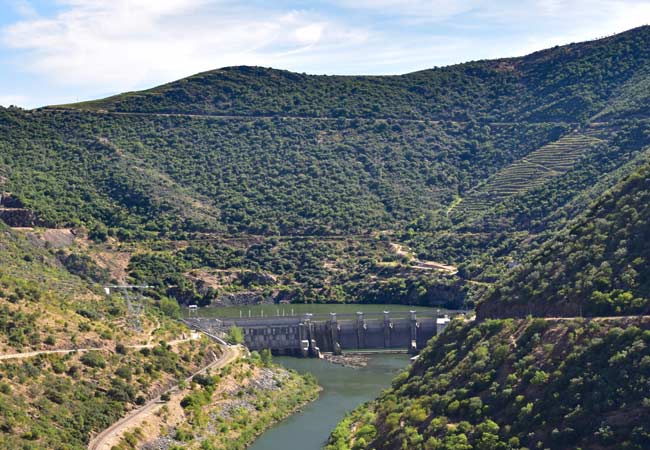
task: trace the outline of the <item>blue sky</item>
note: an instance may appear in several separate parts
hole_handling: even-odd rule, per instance
[[[555,45],[602,37],[650,22],[650,0],[491,0],[317,0],[313,1],[267,0],[234,1],[216,0],[0,0],[0,105],[14,104],[28,108],[102,97],[125,91],[147,88],[199,72],[229,65],[258,65],[319,74],[396,74],[472,60],[521,55]]]

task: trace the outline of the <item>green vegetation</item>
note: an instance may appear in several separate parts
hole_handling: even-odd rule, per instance
[[[242,344],[244,343],[244,339],[243,330],[233,324],[228,331],[227,339],[230,344]]]
[[[98,350],[11,360],[0,369],[0,448],[83,448],[91,435],[203,364],[213,350],[206,341],[190,342],[173,349],[164,343],[186,331],[174,322],[184,304],[234,305],[259,302],[392,304],[458,307],[480,300],[477,323],[453,323],[379,401],[368,404],[345,419],[333,434],[330,449],[399,449],[644,448],[649,440],[647,425],[648,323],[642,320],[584,321],[519,320],[526,315],[612,315],[648,313],[649,294],[650,119],[647,114],[650,26],[604,39],[549,49],[525,57],[474,62],[391,77],[312,76],[262,68],[234,67],[205,73],[139,93],[129,93],[98,101],[30,111],[0,108],[0,219],[23,230],[12,230],[0,222],[0,352],[7,353],[59,349],[93,348]],[[182,404],[191,420],[173,431],[178,445],[239,449],[268,425],[315,396],[316,386],[291,373],[276,378],[270,355],[263,353],[217,375],[196,377]],[[128,327],[125,301],[117,295],[105,296],[102,285],[125,282],[150,284],[142,333]],[[232,408],[211,415],[217,394],[237,400]],[[125,436],[123,448],[131,448],[145,437],[137,430]],[[135,352],[133,345],[163,341]],[[459,267],[439,271],[435,262]],[[232,329],[232,342],[242,341],[240,333]],[[256,379],[265,389],[245,384]]]
[[[449,329],[431,343],[414,366],[394,380],[392,388],[375,401],[361,407],[340,424],[330,438],[327,450],[366,449],[500,449],[541,448],[566,449],[581,448],[644,449],[650,441],[650,427],[645,419],[650,401],[646,398],[648,390],[647,364],[650,360],[650,322],[643,320],[621,322],[518,320],[490,320],[477,324],[454,321]]]
[[[26,237],[0,224],[0,343],[1,354],[58,349],[97,348],[101,350],[63,354],[43,354],[29,358],[3,360],[0,366],[0,449],[84,449],[91,435],[109,426],[129,410],[155,395],[156,390],[186,376],[207,360],[210,353],[220,351],[203,340],[181,345],[172,350],[165,345],[159,345],[139,351],[131,349],[131,345],[139,345],[151,338],[168,339],[175,337],[185,330],[177,324],[168,322],[151,302],[142,321],[146,332],[140,333],[125,324],[126,306],[122,297],[100,297],[95,293],[100,291],[87,277],[74,275],[68,271],[72,266],[74,274],[88,261],[79,257],[73,265],[62,265],[60,251],[47,249],[34,237]]]
[[[340,423],[330,438],[328,450],[363,449],[460,449],[581,448],[644,449],[650,441],[650,429],[644,419],[650,407],[647,364],[650,360],[650,321],[644,317],[597,319],[512,319],[528,315],[553,316],[648,314],[648,256],[650,165],[645,165],[603,195],[565,231],[554,235],[493,287],[478,306],[478,320],[474,322],[453,321],[449,329],[430,343],[414,366],[395,379],[393,387],[378,400],[360,408]]]
[[[628,174],[633,173],[649,161],[650,125],[647,121],[630,121],[595,128],[588,131],[600,142],[590,148],[567,172],[540,172],[540,176],[522,184],[524,178],[505,180],[519,183],[515,190],[488,197],[484,192],[504,188],[498,186],[501,175],[510,176],[516,167],[531,167],[524,159],[500,172],[478,187],[452,209],[448,216],[416,221],[411,229],[399,236],[400,241],[407,243],[423,259],[454,262],[459,268],[459,276],[464,279],[491,283],[499,279],[513,266],[520,264],[527,254],[556,234],[561,232],[600,196]]]
[[[416,273],[393,252],[385,238],[371,238],[360,240],[338,238],[328,239],[286,239],[270,237],[256,239],[256,242],[236,245],[219,241],[211,242],[192,242],[186,247],[177,250],[172,243],[151,244],[157,250],[135,254],[130,262],[129,270],[135,281],[153,286],[163,295],[175,298],[182,304],[197,304],[201,306],[212,303],[237,304],[241,294],[248,304],[253,301],[289,301],[293,303],[393,303],[410,305],[460,307],[465,299],[465,290],[458,278],[432,271]]]
[[[469,193],[454,211],[454,215],[476,213],[486,209],[492,204],[496,204],[519,193],[542,186],[550,178],[554,178],[572,169],[576,162],[592,148],[602,142],[598,139],[587,135],[588,131],[583,134],[569,134],[530,153],[524,158],[503,169],[495,174],[483,184],[478,186],[475,191]]]
[[[157,298],[170,297],[182,304],[239,303],[243,297],[299,303],[326,302],[398,303],[432,306],[470,305],[513,265],[580,214],[584,207],[647,159],[650,129],[642,113],[643,91],[650,54],[647,46],[649,27],[643,27],[606,39],[550,49],[520,58],[475,62],[392,77],[341,77],[311,76],[260,68],[238,67],[208,72],[140,93],[130,93],[99,101],[31,111],[0,109],[0,176],[2,190],[11,191],[15,202],[36,213],[36,222],[45,227],[71,227],[93,242],[85,251],[62,252],[59,257],[70,271],[95,282],[108,283],[112,275],[96,265],[99,253],[122,251],[133,258],[124,276],[153,284]],[[420,259],[456,265],[460,270],[456,276],[416,270],[393,253],[389,242],[406,243]]]
[[[160,233],[182,238],[185,232],[209,231],[271,235],[316,235],[368,233],[402,224],[450,200],[460,190],[465,191],[499,167],[560,136],[569,126],[562,123],[545,123],[486,126],[476,123],[423,123],[415,122],[291,120],[248,118],[233,120],[206,118],[104,115],[75,112],[0,110],[0,166],[8,171],[6,189],[14,193],[29,208],[37,210],[41,223],[60,226],[86,224],[98,241],[106,235],[126,240],[140,239]]]
[[[59,258],[75,274],[105,284],[111,276],[92,264],[93,250],[114,250],[116,240],[131,246],[119,249],[133,254],[128,275],[156,286],[156,296],[176,298],[181,304],[227,302],[230,294],[242,292],[273,301],[398,303],[457,307],[478,297],[486,287],[466,280],[491,283],[500,277],[512,261],[535,248],[617,180],[605,175],[630,173],[644,154],[650,135],[637,106],[644,96],[632,86],[644,85],[650,53],[646,45],[649,28],[644,27],[602,40],[554,48],[521,58],[476,62],[393,77],[334,77],[310,76],[259,68],[235,67],[205,73],[140,93],[130,93],[99,101],[29,112],[16,109],[0,109],[0,174],[4,187],[44,225],[84,229],[97,246],[86,255],[64,252]],[[460,266],[457,277],[413,270],[393,255],[387,243],[392,240],[407,243],[420,258]],[[216,284],[204,278],[205,272],[231,271],[232,277]],[[345,235],[345,240],[328,241],[334,235]]]
[[[207,359],[207,345],[203,343],[173,351],[161,346],[149,351],[129,351],[123,354],[108,351],[84,353],[81,357],[75,354],[61,355],[43,355],[29,359],[4,361],[0,370],[0,379],[6,388],[0,390],[0,449],[29,448],[59,448],[84,449],[91,435],[106,428],[135,406],[143,403],[155,393],[155,388],[186,376]]]
[[[235,363],[218,375],[211,375],[194,378],[190,393],[182,400],[181,404],[188,419],[187,423],[178,426],[170,434],[174,444],[180,448],[203,449],[243,450],[261,433],[275,423],[283,419],[300,407],[316,398],[320,389],[313,377],[298,374],[273,365],[269,351],[260,353],[253,352],[249,360]]]
[[[487,296],[484,304],[479,305],[479,317],[511,316],[515,314],[555,315],[559,316],[647,314],[650,310],[650,218],[650,165],[647,165],[624,180],[612,190],[606,193],[581,217],[566,232],[559,234],[528,257],[524,263],[495,287]]]
[[[314,76],[256,67],[232,67],[204,73],[142,92],[127,93],[106,99],[66,106],[80,110],[201,114],[244,116],[362,118],[378,118],[500,122],[509,121],[586,121],[606,107],[613,93],[619,100],[616,104],[628,107],[624,100],[631,95],[637,102],[644,97],[631,88],[647,78],[642,70],[650,57],[647,41],[650,29],[643,27],[601,40],[552,48],[525,57],[475,62],[417,72],[401,76],[382,77],[340,76]],[[628,90],[615,92],[624,85]]]

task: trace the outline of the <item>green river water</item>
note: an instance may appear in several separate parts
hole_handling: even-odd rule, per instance
[[[322,448],[332,430],[345,414],[361,404],[378,396],[385,388],[389,387],[392,379],[410,363],[408,355],[385,354],[370,356],[368,365],[363,368],[349,368],[316,359],[303,359],[287,357],[278,357],[273,360],[285,367],[299,371],[312,373],[318,380],[319,385],[323,387],[320,397],[297,413],[263,433],[249,449],[254,450],[318,450]]]

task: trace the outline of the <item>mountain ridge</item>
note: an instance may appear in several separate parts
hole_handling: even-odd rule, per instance
[[[208,71],[142,91],[131,92],[93,101],[66,105],[60,107],[115,111],[183,113],[205,114],[212,113],[259,116],[264,115],[355,117],[423,118],[447,120],[472,119],[494,121],[516,118],[520,120],[563,120],[576,118],[582,122],[595,113],[609,97],[616,84],[610,75],[628,78],[633,67],[618,63],[618,59],[628,57],[632,51],[641,62],[648,60],[647,41],[650,27],[645,26],[602,39],[543,50],[521,57],[475,61],[400,75],[376,76],[330,75],[307,75],[283,70],[249,66],[237,66]],[[477,104],[466,103],[464,111],[456,107],[466,93],[483,100]],[[583,83],[588,79],[593,80],[593,89],[583,92],[574,89],[577,84]],[[603,68],[597,71],[587,70],[577,61],[588,61],[596,67],[600,64]],[[541,95],[549,96],[554,100],[549,104],[539,103],[535,98]],[[540,66],[551,67],[558,76],[550,79]],[[373,92],[379,84],[383,87],[383,96]]]

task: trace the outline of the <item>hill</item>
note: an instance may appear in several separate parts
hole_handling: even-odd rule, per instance
[[[647,318],[622,320],[579,320],[505,319],[471,323],[455,322],[441,335],[433,340],[414,365],[394,380],[393,386],[378,399],[358,409],[338,425],[330,439],[327,450],[365,449],[392,450],[407,448],[411,450],[456,449],[512,449],[535,448],[570,449],[645,449],[650,442],[650,429],[646,420],[650,402],[647,397],[650,325]]]
[[[558,235],[530,255],[525,262],[497,284],[478,307],[478,318],[533,314],[551,316],[648,314],[650,310],[650,263],[647,257],[650,253],[650,164],[629,176],[613,189],[602,196],[588,211],[566,230]]]
[[[125,300],[119,295],[107,296],[98,294],[99,287],[69,272],[62,263],[63,255],[46,247],[46,241],[35,235],[25,236],[0,225],[0,344],[0,449],[29,448],[84,448],[91,435],[109,426],[127,411],[157,395],[165,386],[187,376],[210,360],[211,352],[219,353],[219,349],[207,340],[181,341],[172,346],[165,343],[180,339],[187,330],[163,315],[155,303],[147,301],[149,311],[142,316],[142,330],[130,326]]]
[[[393,382],[393,387],[376,400],[358,409],[338,425],[330,439],[327,450],[364,449],[387,450],[408,449],[487,449],[552,448],[644,449],[650,445],[650,429],[645,418],[650,410],[650,401],[647,397],[650,330],[648,288],[648,196],[650,192],[650,165],[645,165],[602,196],[564,232],[556,234],[490,290],[478,305],[476,320],[455,320],[449,328],[432,340],[413,365]],[[579,315],[600,316],[590,319],[577,318]]]
[[[647,106],[650,65],[650,27],[643,27],[600,40],[557,47],[519,58],[474,62],[391,77],[314,76],[262,68],[232,67],[201,74],[152,89],[89,102],[33,110],[0,109],[0,219],[0,344],[4,363],[0,369],[0,448],[82,448],[95,433],[208,362],[219,350],[207,340],[183,340],[184,328],[175,322],[179,303],[218,304],[267,301],[400,303],[461,307],[482,296],[477,321],[455,322],[423,352],[418,362],[394,382],[394,388],[344,421],[332,437],[331,448],[419,449],[596,448],[648,448],[648,319],[613,318],[609,316],[648,312],[648,214],[650,127]],[[197,379],[175,409],[202,429],[168,424],[179,443],[193,441],[196,447],[217,424],[209,421],[210,405],[223,386],[264,371],[257,357],[233,370]],[[141,330],[130,326],[124,298],[102,295],[102,284],[133,281],[151,284]],[[237,418],[239,434],[213,436],[214,443],[236,438],[239,446],[283,411],[271,410]],[[315,393],[292,377],[293,395],[266,395],[263,403],[293,408]],[[606,315],[597,319],[521,319],[527,315]],[[131,448],[143,437],[133,432],[119,446]],[[239,390],[250,407],[257,398]]]
[[[106,270],[96,265],[80,248],[84,246],[83,237],[72,235],[69,230],[13,231],[0,222],[0,411],[0,449],[86,449],[99,432],[112,449],[129,450],[156,439],[163,431],[169,441],[185,446],[196,440],[194,448],[209,442],[216,446],[225,443],[242,448],[262,430],[315,397],[319,389],[313,380],[272,365],[269,354],[262,358],[257,352],[245,360],[236,360],[241,350],[225,349],[206,337],[194,334],[178,320],[178,305],[170,299],[155,300],[148,295],[138,300],[132,295],[132,302],[142,302],[142,313],[137,317],[130,311],[124,296],[114,292],[107,296],[98,281],[105,281]],[[215,422],[207,423],[205,417],[229,402],[231,414],[216,416],[220,425],[225,417],[233,427],[215,431]],[[244,421],[237,412],[242,405],[252,410],[261,402],[268,406],[262,411],[248,412]],[[113,432],[111,426],[127,414],[132,418]],[[235,395],[232,386],[258,386]]]
[[[234,292],[236,302],[247,298],[300,301],[380,301],[457,306],[477,298],[487,286],[574,219],[593,200],[647,160],[650,126],[643,108],[645,82],[650,71],[649,27],[643,27],[603,39],[553,48],[518,58],[474,62],[391,77],[314,76],[262,68],[232,67],[201,74],[141,92],[123,94],[103,100],[25,111],[13,108],[0,110],[0,189],[21,205],[21,215],[0,206],[12,224],[50,229],[71,228],[91,238],[85,255],[118,267],[114,276],[146,280],[158,286],[158,295],[174,295],[180,302],[222,303]],[[458,274],[421,271],[395,253],[390,243],[409,247],[419,259],[459,267]]]
[[[365,76],[314,76],[258,67],[231,67],[203,73],[142,92],[134,92],[96,101],[64,106],[69,108],[121,112],[202,114],[244,116],[379,118],[456,121],[474,120],[491,122],[512,121],[520,122],[585,121],[602,110],[612,95],[628,97],[628,83],[638,85],[640,76],[639,70],[646,67],[650,55],[647,45],[650,27],[642,27],[612,37],[586,43],[573,44],[537,52],[525,57],[474,62],[422,71],[400,76],[379,77]],[[608,113],[610,119],[618,114]]]

